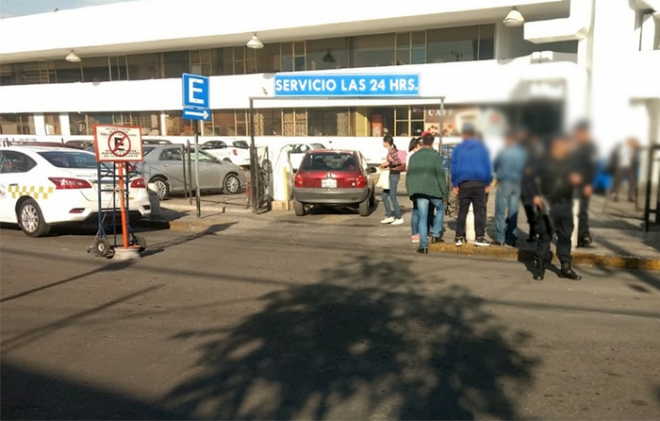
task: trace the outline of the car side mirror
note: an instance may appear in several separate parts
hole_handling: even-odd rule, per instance
[[[377,173],[378,171],[379,170],[375,167],[368,167],[368,172],[374,174],[372,173]]]

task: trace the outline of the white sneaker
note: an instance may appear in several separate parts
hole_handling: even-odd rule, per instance
[[[393,217],[387,217],[381,221],[381,224],[392,224],[395,220],[395,218]]]
[[[401,218],[395,220],[390,224],[393,225],[402,225],[404,222],[405,221]]]

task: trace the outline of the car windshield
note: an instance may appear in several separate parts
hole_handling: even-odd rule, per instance
[[[39,152],[39,154],[55,167],[62,168],[89,169],[97,169],[97,164],[95,156],[89,153],[83,152],[53,151],[49,151],[47,152]]]
[[[215,158],[201,150],[201,148],[200,147],[199,154],[199,161],[202,162],[218,162]],[[195,161],[196,157],[196,154],[194,148],[192,148],[191,151],[191,160]]]
[[[155,149],[154,147],[143,146],[143,155],[145,156],[147,155]]]
[[[359,165],[356,157],[354,154],[350,153],[326,152],[328,153],[309,153],[305,155],[299,169],[311,171],[345,171],[345,172],[357,170]]]
[[[323,149],[327,149],[323,144],[317,143],[312,143],[311,145],[314,149],[318,149],[322,150]]]
[[[248,145],[247,141],[234,141],[233,144],[234,147],[242,149],[249,149],[249,145]]]

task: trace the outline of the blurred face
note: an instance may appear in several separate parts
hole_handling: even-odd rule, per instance
[[[552,140],[551,149],[551,154],[554,159],[562,160],[568,156],[571,151],[572,146],[570,140],[565,138],[556,138]]]
[[[383,147],[387,149],[390,149],[391,145],[390,146],[389,142],[384,141],[383,143]]]
[[[580,143],[585,143],[589,141],[590,139],[590,134],[589,130],[583,129],[579,129],[574,132],[574,136],[576,140]]]

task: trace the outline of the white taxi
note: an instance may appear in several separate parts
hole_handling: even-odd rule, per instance
[[[18,224],[27,236],[38,237],[48,235],[52,225],[82,222],[97,222],[99,207],[99,185],[97,177],[97,164],[94,153],[60,147],[10,146],[0,148],[0,222]],[[129,215],[131,219],[151,216],[151,208],[147,188],[143,178],[136,176],[130,179]],[[101,181],[101,190],[102,216],[106,216],[120,206],[120,194],[114,194],[116,181],[110,176]]]

